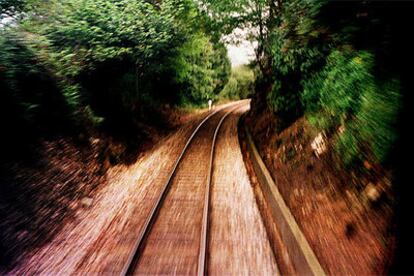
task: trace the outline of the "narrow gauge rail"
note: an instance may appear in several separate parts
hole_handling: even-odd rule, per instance
[[[210,187],[213,164],[215,143],[220,127],[227,115],[245,103],[238,103],[212,112],[198,125],[188,140],[176,162],[165,184],[148,217],[133,249],[120,275],[145,274],[193,274],[204,275],[206,271],[206,265],[208,229],[208,216],[210,196]]]

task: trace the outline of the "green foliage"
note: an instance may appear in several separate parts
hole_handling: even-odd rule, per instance
[[[390,31],[393,25],[383,7],[359,1],[342,5],[334,2],[324,1],[300,1],[292,0],[283,2],[279,14],[278,21],[268,30],[267,39],[263,44],[271,60],[270,79],[270,89],[265,92],[267,104],[276,116],[279,130],[286,127],[305,112],[310,122],[331,135],[341,126],[345,131],[338,135],[336,148],[344,160],[348,164],[357,159],[374,159],[380,162],[385,161],[396,138],[395,122],[400,106],[398,81],[390,70],[393,63],[391,49],[394,42],[390,37]]]
[[[269,35],[268,46],[268,50],[271,60],[272,88],[267,95],[267,101],[268,105],[278,118],[279,129],[283,129],[303,114],[303,106],[300,99],[300,94],[303,89],[302,80],[305,79],[317,69],[323,61],[327,51],[327,44],[318,42],[324,39],[324,29],[319,26],[315,18],[323,1],[289,1],[284,3],[279,20],[279,24]]]
[[[236,100],[248,98],[254,91],[254,83],[255,79],[254,72],[247,66],[242,65],[232,69],[231,75],[229,81],[221,92],[219,96],[225,99]]]
[[[397,138],[396,121],[401,104],[400,99],[400,86],[398,81],[394,80],[390,80],[380,84],[376,84],[374,89],[368,90],[361,95],[361,107],[355,115],[355,119],[348,124],[349,128],[339,138],[339,142],[337,148],[348,164],[356,158],[362,159],[363,158],[368,159],[372,153],[375,159],[381,162],[385,161],[390,153]],[[353,139],[351,146],[346,142]]]
[[[26,127],[31,124],[35,124],[39,126],[44,125],[48,122],[52,124],[58,124],[59,119],[63,121],[68,111],[68,108],[62,96],[59,92],[59,82],[48,70],[41,61],[37,58],[35,51],[25,41],[23,36],[14,33],[7,29],[2,29],[0,33],[0,93],[2,116],[1,115],[2,125],[10,126],[16,123],[15,127]]]
[[[384,161],[396,137],[394,125],[399,109],[399,86],[397,81],[393,80],[378,83],[373,75],[374,59],[373,55],[365,51],[356,52],[349,49],[342,49],[342,51],[333,51],[328,57],[326,66],[313,76],[306,80],[302,97],[303,102],[307,109],[309,119],[315,126],[329,133],[334,133],[341,125],[345,132],[339,134],[337,148],[344,160],[348,164],[356,159],[368,158],[372,153],[376,160]]]
[[[227,81],[230,69],[229,61],[227,57],[224,45],[218,44],[214,46],[207,36],[201,33],[196,34],[179,48],[179,55],[172,60],[172,65],[176,70],[176,74],[175,81],[178,85],[181,91],[180,96],[182,103],[190,102],[198,104],[204,103],[209,99],[214,99]]]
[[[250,37],[257,42],[255,63],[261,72],[256,82],[255,102],[260,106],[265,103],[274,114],[279,132],[305,113],[311,123],[329,134],[335,134],[340,126],[346,130],[338,136],[336,148],[345,161],[349,163],[356,159],[373,158],[379,161],[385,161],[396,138],[394,123],[400,107],[400,91],[398,77],[400,70],[396,56],[405,57],[396,51],[404,41],[395,36],[405,24],[399,17],[402,11],[407,14],[403,5],[386,4],[374,1],[353,1],[349,2],[318,0],[314,1],[302,0],[270,1],[265,0],[217,1],[203,0],[205,9],[217,19],[216,24],[222,27],[225,32],[229,33],[228,29],[247,27],[251,30]],[[229,86],[233,83],[230,79]]]
[[[111,1],[69,0],[64,2],[58,1],[39,2],[31,7],[32,12],[28,13],[18,21],[16,26],[11,26],[7,32],[17,34],[31,52],[36,62],[47,68],[43,73],[56,80],[56,86],[71,112],[67,114],[80,120],[88,118],[95,122],[103,120],[92,120],[96,115],[107,118],[106,122],[115,125],[120,122],[134,120],[139,112],[139,101],[147,94],[151,94],[151,91],[141,91],[147,88],[144,82],[151,82],[169,56],[174,55],[179,44],[186,39],[187,34],[178,35],[181,30],[174,17],[183,10],[185,1],[165,1],[158,6],[142,1]],[[30,1],[25,1],[25,7],[29,7]],[[22,57],[22,63],[26,62],[27,57]],[[90,110],[86,112],[84,106],[89,106]],[[28,66],[28,71],[36,69]],[[14,79],[19,83],[23,80]]]
[[[355,53],[349,50],[333,51],[328,57],[326,66],[320,71],[305,81],[305,85],[302,96],[303,103],[307,108],[308,112],[321,112],[319,116],[323,116],[328,118],[328,120],[322,120],[323,124],[317,126],[324,129],[329,129],[343,123],[350,117],[354,116],[356,112],[360,107],[360,98],[362,93],[373,89],[374,78],[370,73],[373,66],[373,56],[366,52]]]
[[[272,60],[272,69],[276,79],[280,76],[287,76],[299,72],[305,75],[314,68],[324,57],[327,49],[326,45],[319,43],[324,38],[325,30],[318,23],[315,19],[318,13],[319,8],[324,1],[299,1],[295,0],[285,2],[282,9],[278,27],[273,30],[269,35],[269,50]]]
[[[224,44],[218,42],[214,42],[213,46],[215,53],[212,59],[212,64],[215,72],[214,76],[215,80],[215,84],[214,95],[218,95],[223,89],[226,85],[229,80],[232,70],[230,61],[227,55],[227,49]]]
[[[107,129],[121,128],[127,132],[139,124],[139,120],[145,119],[147,112],[162,103],[182,104],[187,103],[198,104],[208,98],[215,98],[227,82],[230,74],[230,65],[225,47],[206,25],[209,21],[208,16],[199,11],[193,0],[167,0],[160,2],[150,2],[142,0],[92,0],[43,1],[27,0],[23,1],[1,1],[2,16],[13,17],[13,24],[7,25],[7,34],[14,35],[19,39],[2,38],[0,45],[1,56],[0,60],[1,76],[0,82],[9,95],[7,99],[24,112],[16,111],[26,122],[37,125],[38,110],[50,111],[56,108],[48,101],[41,101],[36,98],[46,98],[50,90],[62,101],[55,107],[60,110],[62,116],[70,118],[82,125],[85,120],[95,125],[104,123]],[[30,88],[25,86],[24,72],[30,72],[34,82],[40,85],[42,79],[50,79],[53,84],[53,89],[45,86],[43,90],[39,89],[34,96]]]
[[[106,0],[70,0],[65,2],[57,1],[50,1],[44,9],[48,17],[46,22],[42,21],[38,14],[28,19],[24,23],[29,31],[39,32],[48,39],[50,49],[52,53],[50,57],[58,64],[59,71],[63,76],[76,77],[81,71],[94,70],[98,64],[110,60],[126,58],[142,66],[159,58],[171,45],[173,37],[177,38],[175,33],[173,16],[170,9],[162,7],[158,9],[151,4],[141,1],[133,1],[127,0],[114,2]],[[32,27],[34,23],[40,23],[38,29]]]

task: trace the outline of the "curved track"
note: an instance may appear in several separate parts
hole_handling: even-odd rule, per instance
[[[188,140],[174,166],[161,192],[148,217],[133,249],[120,275],[143,274],[196,274],[201,275],[205,274],[208,242],[208,218],[210,195],[210,186],[214,155],[215,142],[221,125],[229,113],[245,103],[239,103],[212,112],[198,125]]]

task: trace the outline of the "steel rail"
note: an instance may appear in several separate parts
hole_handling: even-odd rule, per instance
[[[148,235],[154,222],[161,207],[162,203],[166,196],[178,167],[193,139],[198,132],[201,127],[214,115],[230,106],[226,106],[215,110],[206,116],[193,132],[187,141],[184,147],[176,161],[170,174],[162,189],[160,194],[155,203],[151,209],[150,213],[146,220],[144,224],[143,229],[140,233],[134,246],[122,270],[121,271],[120,275],[132,275],[134,271],[136,263],[138,260],[140,252],[144,243],[145,239]],[[241,105],[239,104],[235,104],[236,106]]]
[[[243,103],[238,104],[227,112],[225,114],[221,119],[218,124],[215,130],[212,143],[210,152],[209,169],[208,178],[206,184],[206,189],[204,201],[203,215],[202,224],[202,229],[201,233],[199,254],[198,269],[197,275],[200,276],[207,274],[207,267],[206,265],[207,261],[208,239],[208,230],[209,226],[208,217],[210,202],[210,194],[211,186],[213,171],[213,167],[215,148],[218,133],[226,117],[240,107]]]

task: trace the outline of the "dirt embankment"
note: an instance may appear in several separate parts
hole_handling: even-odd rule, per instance
[[[345,168],[334,153],[333,141],[329,140],[324,141],[323,150],[318,154],[312,144],[319,133],[302,117],[278,135],[275,130],[273,115],[269,112],[262,112],[258,114],[251,114],[245,118],[245,122],[251,131],[259,151],[267,167],[276,181],[279,189],[327,274],[386,274],[392,258],[395,242],[393,220],[393,196],[390,172],[378,166],[366,161],[361,168]],[[266,223],[269,232],[275,230],[270,228],[271,223]],[[289,268],[285,268],[285,272],[290,273]]]
[[[0,203],[0,215],[2,219],[0,223],[0,254],[1,266],[12,266],[27,251],[42,245],[57,233],[65,222],[75,217],[77,210],[91,204],[91,194],[106,183],[105,173],[96,156],[97,152],[92,148],[81,148],[75,144],[72,138],[63,138],[53,141],[44,141],[36,151],[36,155],[25,161],[3,162],[1,166]]]
[[[48,243],[59,233],[66,224],[77,219],[81,213],[87,212],[95,203],[95,195],[109,184],[108,170],[117,164],[124,163],[128,164],[133,162],[153,147],[155,143],[185,123],[200,116],[202,110],[196,115],[166,107],[162,112],[162,116],[170,119],[161,126],[142,125],[143,135],[136,144],[130,145],[101,133],[90,135],[81,134],[75,137],[64,137],[40,141],[32,151],[21,158],[0,161],[0,237],[0,271],[8,271],[22,260],[30,252],[34,251]],[[126,154],[131,146],[135,149]]]

